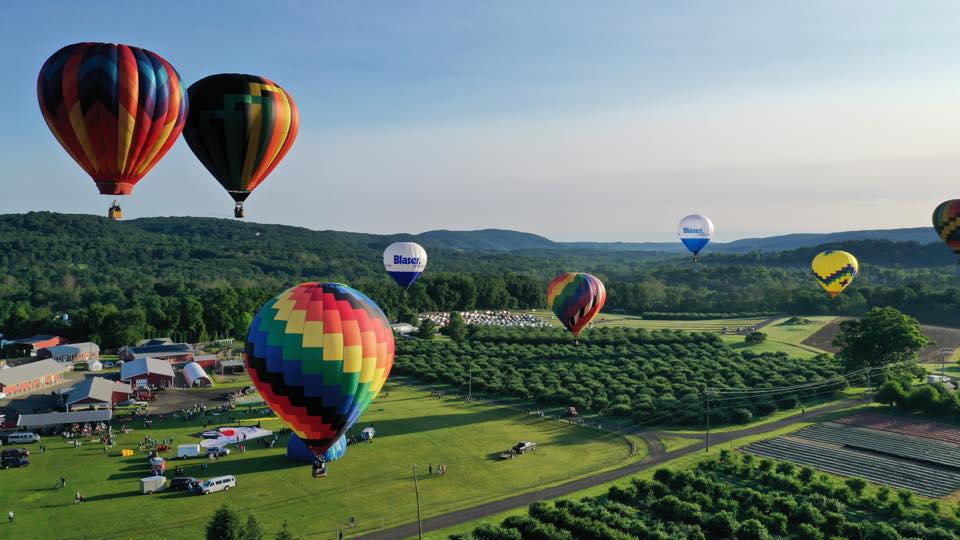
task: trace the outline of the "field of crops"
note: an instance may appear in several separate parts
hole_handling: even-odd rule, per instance
[[[919,363],[939,363],[941,359],[939,351],[943,349],[950,349],[949,357],[953,358],[960,347],[960,329],[928,325],[921,325],[921,332],[933,342],[920,353]],[[833,346],[833,340],[839,332],[839,324],[845,319],[837,319],[822,328],[814,334],[804,340],[803,344],[833,353],[837,352],[837,348]]]
[[[705,412],[703,395],[706,387],[721,387],[733,390],[778,387],[819,382],[838,376],[840,365],[830,357],[804,360],[777,353],[738,352],[723,344],[717,335],[666,331],[648,331],[623,328],[600,328],[584,333],[577,345],[569,334],[555,328],[515,329],[484,327],[466,341],[432,340],[411,340],[398,342],[395,368],[398,374],[409,375],[429,383],[444,383],[481,393],[536,401],[544,405],[570,406],[632,419],[639,422],[701,423]],[[781,392],[772,397],[752,394],[740,400],[728,395],[711,413],[715,422],[742,423],[784,409],[796,408],[802,400],[814,397],[819,401],[844,388],[842,384],[834,387],[818,387],[816,392]]]
[[[845,446],[851,448],[871,451],[916,461],[921,461],[960,470],[960,446],[927,439],[900,434],[867,429],[832,423],[823,423],[810,426],[794,433],[793,437]]]
[[[884,456],[806,441],[790,437],[779,437],[772,439],[755,442],[740,450],[756,455],[813,467],[817,469],[842,476],[863,478],[878,484],[907,489],[928,497],[944,497],[960,490],[960,473],[946,471],[942,469]]]
[[[864,413],[839,419],[835,421],[848,425],[898,433],[960,445],[960,426],[950,423],[920,420],[907,417],[895,416],[873,413]]]
[[[854,479],[844,481],[784,462],[721,451],[720,458],[701,463],[693,470],[658,469],[651,480],[634,478],[629,484],[612,486],[604,496],[579,500],[561,499],[552,502],[535,502],[525,513],[508,517],[498,524],[483,523],[468,534],[451,536],[451,540],[512,540],[527,539],[552,540],[591,539],[627,540],[633,538],[703,540],[710,538],[734,538],[745,540],[846,538],[851,539],[956,539],[960,523],[949,503],[922,501],[905,492],[892,497],[889,490],[865,490],[866,484]]]

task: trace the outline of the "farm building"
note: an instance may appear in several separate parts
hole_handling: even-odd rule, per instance
[[[134,387],[141,386],[153,386],[172,387],[175,375],[173,368],[170,363],[158,359],[150,358],[140,358],[129,362],[125,362],[121,368],[120,380]]]
[[[118,403],[130,399],[132,391],[128,384],[113,381],[98,377],[90,377],[77,384],[70,392],[65,404],[68,411],[77,408],[91,407],[96,408],[105,407],[109,408]]]
[[[64,372],[69,370],[70,368],[51,359],[38,361],[7,369],[0,370],[0,391],[10,396],[17,395],[61,383]]]
[[[198,364],[205,369],[214,369],[219,361],[219,357],[215,354],[199,354],[194,356],[193,362]]]
[[[153,343],[158,340],[152,340],[148,344],[121,348],[118,353],[119,359],[126,362],[147,357],[165,361],[171,364],[177,365],[189,363],[194,360],[194,353],[193,349],[189,344],[183,343]]]
[[[245,363],[241,360],[222,361],[219,366],[222,374],[229,372],[230,374],[243,372],[245,369]]]
[[[65,427],[80,423],[109,422],[112,418],[112,410],[106,409],[102,410],[67,412],[58,412],[38,414],[21,414],[16,423],[17,428],[21,430],[36,431],[59,432]]]
[[[7,347],[12,348],[16,356],[37,356],[39,350],[60,345],[66,342],[64,339],[58,336],[48,335],[36,335],[31,337],[13,340]]]
[[[192,362],[183,367],[183,375],[187,385],[191,387],[197,386],[208,387],[213,385],[212,380],[198,363]]]
[[[99,359],[100,353],[100,349],[98,345],[91,342],[75,343],[77,344],[59,345],[40,349],[37,353],[37,357],[41,359],[46,359],[51,358],[61,363],[84,362],[88,362]]]

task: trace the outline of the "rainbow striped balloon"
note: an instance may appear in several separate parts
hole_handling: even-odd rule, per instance
[[[255,386],[270,408],[319,456],[334,444],[355,422],[383,387],[394,361],[394,338],[389,322],[378,306],[362,293],[345,285],[334,283],[305,283],[289,289],[266,303],[256,315],[249,329],[245,351],[246,363]]]
[[[155,53],[141,48],[119,44],[86,42],[65,46],[50,57],[43,65],[38,76],[37,89],[40,108],[48,126],[65,150],[95,181],[101,194],[112,195],[129,195],[135,186],[164,156],[176,141],[184,127],[187,115],[187,98],[180,76],[170,63]]]
[[[548,306],[568,330],[577,337],[601,309],[605,302],[606,296],[605,287],[599,279],[592,275],[584,273],[571,273],[562,274],[553,279],[548,286],[547,291]]]

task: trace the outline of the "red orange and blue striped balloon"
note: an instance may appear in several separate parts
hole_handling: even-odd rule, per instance
[[[245,353],[246,363],[255,386],[270,408],[319,456],[323,455],[355,422],[383,387],[394,362],[394,338],[389,322],[378,306],[362,293],[345,285],[334,283],[304,283],[288,290],[267,302],[256,315],[249,328]]]
[[[572,332],[575,336],[579,336],[581,332],[600,311],[606,299],[605,287],[599,279],[592,275],[584,273],[571,273],[562,274],[553,279],[548,286],[547,291],[548,306],[555,314],[565,327]]]
[[[69,45],[54,53],[41,68],[37,84],[39,106],[48,126],[65,150],[94,180],[101,194],[114,195],[129,195],[135,186],[170,149],[183,129],[187,113],[187,98],[179,74],[166,60],[151,51],[127,45],[89,42]]]

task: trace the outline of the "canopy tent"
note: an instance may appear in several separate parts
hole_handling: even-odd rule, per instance
[[[312,463],[317,459],[313,452],[295,433],[292,433],[287,446],[287,455],[288,459],[309,463]],[[343,435],[324,453],[324,461],[329,462],[334,461],[343,457],[347,450],[346,436]]]

